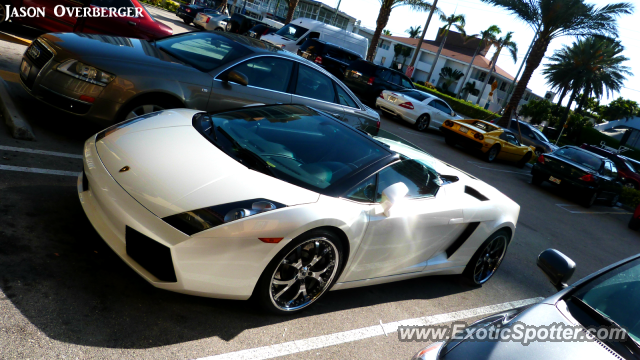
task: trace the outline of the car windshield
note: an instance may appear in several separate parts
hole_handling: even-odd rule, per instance
[[[276,32],[276,34],[288,39],[296,41],[297,40],[308,31],[308,29],[301,26],[296,25],[292,24],[288,24]]]
[[[157,41],[157,47],[163,51],[183,62],[192,66],[204,72],[208,72],[224,64],[251,53],[247,48],[232,40],[215,32],[192,32],[179,35],[173,36]]]
[[[637,306],[637,299],[640,298],[640,258],[630,262],[593,279],[584,286],[578,289],[574,296],[586,303],[601,314],[614,321],[628,332],[634,340],[640,341],[640,307]]]
[[[359,131],[308,108],[294,105],[281,105],[239,110],[210,115],[200,115],[198,119],[194,119],[194,126],[215,145],[231,157],[249,167],[301,187],[318,192],[376,161],[393,153],[388,148],[370,139]]]
[[[533,127],[531,127],[531,129],[538,138],[540,140],[546,142],[550,142],[546,136],[540,131],[537,129]]]
[[[554,154],[558,156],[572,161],[581,165],[597,171],[600,167],[602,162],[601,159],[586,151],[579,150],[574,148],[569,147],[567,148],[561,148],[554,153]]]

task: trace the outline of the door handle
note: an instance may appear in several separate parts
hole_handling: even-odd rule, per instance
[[[460,224],[464,222],[464,219],[462,218],[453,218],[455,219],[450,219],[449,222],[450,225],[455,224]]]
[[[137,24],[133,21],[128,21],[128,24],[132,26],[136,26]]]

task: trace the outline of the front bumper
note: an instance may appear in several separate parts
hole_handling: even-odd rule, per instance
[[[483,151],[484,152],[488,151],[488,148],[484,148],[483,145],[485,143],[470,138],[463,135],[446,127],[442,126],[438,129],[443,133],[445,137],[451,137],[459,144],[465,147]]]

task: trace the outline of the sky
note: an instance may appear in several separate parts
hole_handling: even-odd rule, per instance
[[[494,24],[500,27],[503,35],[509,31],[514,31],[514,40],[518,46],[518,62],[514,64],[508,52],[502,52],[498,60],[498,65],[514,76],[517,72],[533,39],[535,30],[500,8],[485,4],[478,0],[438,0],[437,6],[447,15],[454,13],[466,15],[466,34],[476,34]],[[624,63],[636,76],[629,76],[620,93],[616,93],[609,97],[605,95],[601,100],[601,104],[606,104],[620,96],[640,103],[640,28],[637,23],[640,19],[640,0],[625,0],[635,5],[635,14],[620,17],[618,21],[619,31],[619,39],[625,48],[623,55],[630,59]],[[428,12],[416,12],[405,6],[394,8],[386,28],[395,36],[409,36],[405,31],[411,26],[424,26],[428,16]],[[380,7],[378,0],[341,0],[339,9],[361,21],[363,26],[373,30],[376,26],[376,21]],[[546,57],[533,75],[527,87],[542,97],[549,89],[541,72],[546,61]],[[547,57],[551,56],[554,50],[560,49],[565,45],[571,45],[576,39],[572,37],[561,37],[552,41],[545,55]],[[424,38],[430,40],[435,39],[438,28],[443,25],[435,14]],[[585,0],[600,7],[611,2],[606,0]],[[340,0],[318,0],[335,8]],[[488,57],[493,56],[493,49],[489,52]],[[564,99],[565,104],[569,96]]]

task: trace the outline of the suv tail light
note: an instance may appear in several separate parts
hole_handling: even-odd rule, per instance
[[[367,85],[373,85],[373,83],[375,79],[375,77],[370,77],[368,80]]]
[[[596,180],[596,178],[591,174],[587,174],[579,178],[581,180],[587,182],[595,182]]]
[[[379,97],[383,99],[384,99],[383,92],[380,92],[380,93]]]
[[[262,34],[262,36],[267,35],[267,34],[269,30],[267,27]]]
[[[321,65],[323,60],[321,56],[316,56],[316,59],[315,57],[314,62]]]
[[[376,128],[379,129],[380,129],[381,125],[381,121],[379,119],[377,122]]]
[[[206,23],[210,23],[209,22],[211,18],[209,17],[207,17],[206,22]]]
[[[399,106],[407,109],[414,109],[414,105],[410,102],[405,102],[400,104],[399,105]]]
[[[545,163],[545,159],[543,155],[540,155],[537,160],[537,162],[543,164]]]

